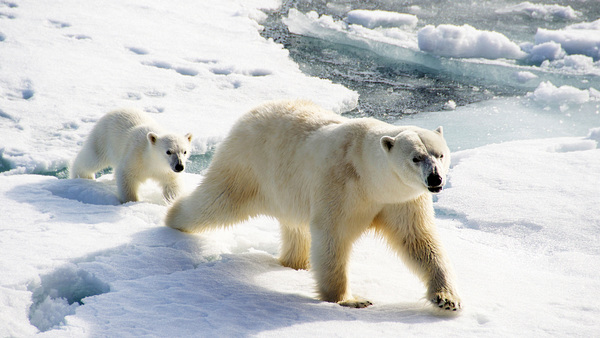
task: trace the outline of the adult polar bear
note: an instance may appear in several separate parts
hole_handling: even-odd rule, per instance
[[[371,302],[352,296],[347,281],[347,263],[353,242],[368,229],[373,228],[386,239],[427,286],[427,298],[440,308],[455,311],[461,306],[453,281],[450,266],[436,234],[431,192],[439,192],[443,186],[450,161],[449,150],[443,137],[441,127],[434,131],[408,126],[395,126],[372,119],[347,119],[305,101],[280,101],[265,104],[244,115],[233,127],[229,135],[219,147],[203,181],[191,195],[178,199],[167,212],[166,225],[187,232],[195,232],[233,224],[260,214],[269,215],[278,219],[281,225],[282,251],[280,261],[285,266],[297,269],[309,269],[309,264],[315,274],[321,299],[353,307],[367,307]]]
[[[95,179],[95,172],[110,166],[114,169],[117,183],[120,202],[138,201],[138,186],[148,179],[153,179],[162,185],[164,198],[168,201],[174,200],[180,191],[180,186],[178,174],[183,171],[191,146],[192,134],[180,135],[165,132],[158,124],[145,113],[136,109],[122,109],[107,113],[96,123],[84,145],[76,157],[70,169],[70,178],[78,178]]]

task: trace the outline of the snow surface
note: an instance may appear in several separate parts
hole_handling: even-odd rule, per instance
[[[105,112],[122,107],[139,107],[152,114],[166,128],[195,134],[194,146],[200,154],[220,140],[238,116],[263,100],[287,97],[310,98],[339,112],[351,109],[356,105],[357,96],[341,86],[333,86],[327,81],[303,76],[281,45],[263,39],[259,34],[260,25],[254,19],[264,19],[265,15],[256,7],[271,8],[278,6],[278,1],[201,2],[185,1],[173,7],[155,0],[142,6],[133,1],[84,6],[74,0],[38,2],[24,1],[13,6],[0,5],[3,35],[0,75],[0,128],[6,131],[0,134],[1,156],[17,173],[55,171],[66,166],[97,119]],[[52,119],[38,118],[52,115]]]
[[[109,172],[96,181],[35,175],[48,172],[60,176],[69,160],[75,155],[95,121],[107,110],[127,105],[149,110],[164,127],[195,133],[194,156],[198,157],[223,138],[237,116],[263,100],[287,97],[310,98],[341,113],[356,105],[356,93],[328,81],[304,76],[281,46],[260,37],[261,8],[277,8],[277,1],[182,1],[176,5],[156,0],[145,1],[142,7],[135,1],[82,2],[71,0],[0,2],[0,163],[5,171],[0,178],[0,336],[259,336],[263,337],[312,336],[597,336],[600,331],[600,305],[595,301],[600,283],[600,193],[600,99],[598,78],[572,73],[569,67],[526,66],[459,60],[435,63],[416,47],[416,32],[368,28],[290,11],[290,28],[387,53],[444,69],[460,66],[467,72],[501,73],[532,88],[527,96],[499,98],[467,106],[448,105],[449,110],[418,114],[397,122],[432,128],[442,124],[454,157],[447,187],[435,199],[438,229],[456,271],[464,308],[460,316],[440,316],[423,300],[424,287],[378,239],[369,233],[355,245],[349,272],[353,291],[376,304],[366,309],[349,309],[316,300],[311,273],[284,268],[277,263],[279,233],[276,221],[262,216],[230,229],[198,235],[184,234],[164,226],[165,207],[159,189],[151,183],[142,187],[143,202],[118,204],[114,177]],[[188,193],[203,179],[201,173],[184,173]],[[402,32],[408,40],[390,45],[392,32]],[[572,82],[558,74],[566,69]]]

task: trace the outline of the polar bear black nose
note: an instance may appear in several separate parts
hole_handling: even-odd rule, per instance
[[[442,183],[442,178],[440,175],[433,173],[427,177],[427,183],[429,187],[437,187],[441,185]]]
[[[184,166],[183,165],[178,163],[178,164],[175,165],[174,171],[176,172],[180,172],[184,170]]]

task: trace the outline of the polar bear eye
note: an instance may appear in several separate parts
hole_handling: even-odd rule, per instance
[[[187,151],[184,151],[184,155],[188,154],[187,153]]]
[[[411,160],[415,163],[417,163],[421,161],[421,159],[419,157],[415,157]]]
[[[444,155],[442,154],[438,157],[441,159],[445,158],[444,157]]]
[[[166,153],[167,155],[171,155],[173,153],[169,150],[167,150]]]

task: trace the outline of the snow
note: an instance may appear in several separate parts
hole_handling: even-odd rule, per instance
[[[165,206],[158,187],[150,183],[142,186],[142,202],[118,204],[114,176],[108,172],[95,181],[59,178],[102,113],[121,106],[135,106],[150,112],[166,128],[195,133],[193,159],[206,161],[205,152],[220,142],[238,116],[261,101],[287,97],[309,98],[340,113],[356,106],[357,94],[329,81],[304,76],[280,45],[259,37],[264,8],[277,8],[277,1],[183,1],[176,5],[156,0],[143,2],[109,0],[100,5],[71,0],[0,2],[0,169],[0,276],[0,336],[323,336],[411,336],[456,334],[462,336],[596,336],[600,330],[600,305],[594,301],[600,284],[600,217],[598,213],[600,177],[600,83],[595,75],[570,72],[573,64],[598,69],[594,56],[574,55],[558,40],[568,55],[536,66],[519,66],[501,61],[448,60],[418,50],[416,29],[366,27],[323,16],[290,11],[289,29],[356,46],[367,46],[376,52],[442,69],[455,69],[524,82],[529,94],[519,97],[503,97],[461,107],[449,100],[445,111],[415,114],[396,123],[434,128],[441,124],[453,154],[448,184],[435,198],[437,223],[442,240],[455,267],[464,308],[459,316],[441,317],[423,300],[424,286],[378,238],[368,233],[355,245],[350,266],[352,290],[376,304],[366,309],[349,309],[316,300],[311,272],[287,269],[278,264],[279,239],[278,224],[263,216],[229,229],[196,235],[184,234],[164,226]],[[187,194],[203,179],[200,170],[183,174]],[[563,30],[595,29],[598,21]]]
[[[347,13],[346,21],[350,24],[358,24],[368,28],[385,27],[404,27],[408,29],[413,29],[417,26],[418,19],[415,15],[400,13],[378,10],[352,10]]]
[[[394,27],[388,28],[382,27],[378,27],[371,29],[362,25],[352,24],[342,20],[335,20],[332,16],[324,15],[319,16],[317,12],[313,11],[304,14],[297,10],[292,8],[289,12],[287,17],[282,20],[291,32],[296,34],[307,35],[320,38],[335,39],[338,35],[356,42],[366,39],[396,45],[404,48],[415,49],[417,46],[408,27]],[[377,21],[371,12],[369,15],[364,15],[365,20]]]
[[[591,102],[600,102],[600,92],[594,88],[590,88],[587,90],[582,90],[569,86],[556,87],[551,82],[543,82],[538,87],[531,95],[534,101],[535,101],[546,106],[552,106],[559,107],[563,110],[570,105],[575,105],[579,106]]]
[[[576,20],[583,13],[576,11],[570,6],[539,4],[535,4],[528,2],[524,2],[519,4],[496,10],[496,13],[506,15],[513,15],[517,14],[529,17],[533,19],[540,19],[548,21],[559,20]]]
[[[501,58],[514,59],[523,58],[526,54],[521,50],[519,46],[500,33],[491,31],[478,30],[469,25],[458,26],[445,24],[436,27],[429,25],[419,30],[418,37],[419,48],[423,51],[442,56],[462,58],[474,58],[497,59]]]
[[[562,45],[553,41],[549,41],[542,43],[538,44],[531,47],[528,58],[532,63],[539,64],[546,60],[553,61],[559,59],[563,59],[566,55],[565,51],[562,49]]]
[[[595,22],[571,25],[559,30],[551,30],[539,28],[535,36],[535,43],[539,45],[540,44],[552,41],[560,44],[563,49],[569,54],[579,54],[591,57],[596,61],[600,60],[600,19],[596,20]]]
[[[528,71],[519,71],[515,73],[515,77],[519,83],[524,83],[530,80],[532,80],[538,78],[538,76]]]
[[[540,67],[551,71],[556,70],[568,69],[572,73],[600,75],[600,61],[594,62],[593,58],[583,55],[568,55],[563,58],[553,61],[546,60],[542,63]]]
[[[264,18],[255,7],[273,8],[279,4],[275,1],[222,3],[215,1],[199,4],[189,1],[173,7],[154,1],[143,6],[132,2],[114,2],[88,8],[72,1],[34,3],[26,1],[13,7],[3,8],[2,12],[15,18],[2,20],[1,31],[6,37],[2,44],[2,66],[0,70],[0,126],[7,131],[0,135],[1,155],[15,172],[52,172],[65,167],[96,120],[105,112],[122,107],[138,107],[152,113],[156,120],[167,128],[195,134],[194,146],[200,154],[220,140],[239,115],[264,100],[293,96],[312,99],[339,112],[352,109],[356,104],[357,96],[341,86],[333,86],[327,81],[303,76],[281,45],[263,39],[259,34],[260,25],[253,19]],[[35,117],[52,115],[54,119],[40,119]],[[236,45],[227,41],[239,41]],[[180,120],[187,121],[182,127]]]

